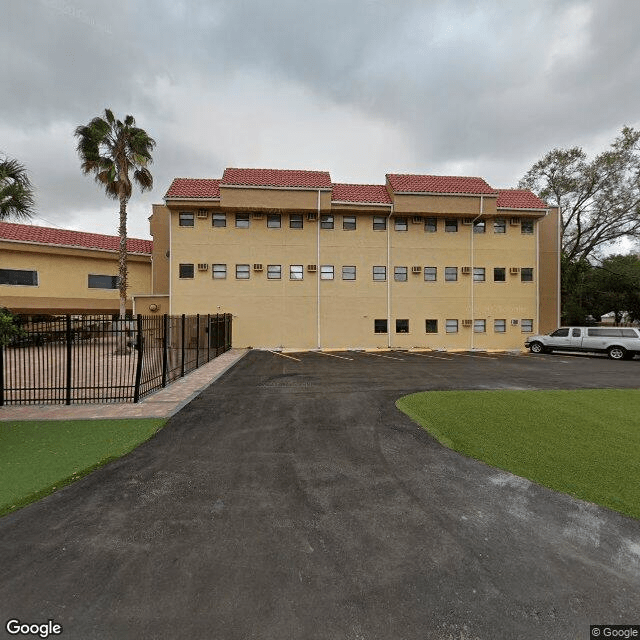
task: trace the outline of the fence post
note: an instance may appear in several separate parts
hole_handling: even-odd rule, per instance
[[[200,314],[196,314],[196,363],[195,368],[197,369],[199,366],[199,361],[200,339]]]
[[[211,325],[210,314],[207,314],[207,326],[206,330],[207,346],[207,362],[210,362],[211,359],[210,354],[211,332]]]
[[[71,405],[71,391],[72,369],[72,347],[71,317],[69,313],[66,316],[66,405]]]
[[[167,383],[168,353],[168,314],[163,314],[162,355],[162,387],[165,388]]]
[[[0,406],[4,406],[4,351],[5,347],[0,343]]]
[[[181,377],[184,377],[185,373],[185,314],[182,314],[181,319],[182,323],[181,332]]]
[[[140,384],[142,368],[143,354],[142,318],[141,314],[137,314],[136,323],[137,334],[136,339],[136,348],[138,352],[136,368],[134,394],[134,403],[138,403],[140,395]]]

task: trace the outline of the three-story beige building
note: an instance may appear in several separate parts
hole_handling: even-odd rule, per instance
[[[520,349],[527,334],[556,328],[559,316],[559,241],[558,214],[529,191],[494,189],[481,178],[388,174],[384,185],[333,184],[328,172],[228,168],[221,179],[175,179],[165,197],[165,205],[155,205],[152,218],[154,286],[151,297],[136,299],[136,312],[146,313],[147,305],[173,314],[221,312],[233,314],[233,346],[293,349],[389,348],[474,349]]]

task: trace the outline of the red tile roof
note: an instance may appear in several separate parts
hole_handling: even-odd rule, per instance
[[[483,194],[495,194],[496,190],[486,183],[482,178],[474,177],[446,176],[400,174],[387,174],[387,179],[393,190],[397,192],[460,194],[478,195]]]
[[[385,185],[355,184],[333,183],[332,202],[348,202],[361,203],[384,204],[390,204],[391,200]]]
[[[220,192],[219,187],[220,183],[220,179],[175,178],[164,197],[167,198],[196,198],[211,199],[220,198]]]
[[[325,171],[288,170],[266,169],[252,169],[226,168],[221,182],[222,186],[229,185],[287,187],[293,187],[315,189],[331,188],[331,181],[329,173]]]
[[[529,190],[509,189],[498,189],[497,207],[501,208],[516,209],[547,209],[547,204]]]
[[[119,237],[75,231],[21,224],[0,222],[0,240],[15,241],[22,242],[95,249],[110,251],[119,251]],[[134,254],[151,254],[153,245],[151,240],[128,238],[127,243],[128,252]]]

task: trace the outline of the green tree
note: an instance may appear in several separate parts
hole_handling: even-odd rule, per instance
[[[519,183],[519,187],[532,190],[550,205],[559,207],[561,214],[562,252],[570,262],[585,259],[598,254],[601,249],[622,238],[640,238],[640,132],[628,127],[624,127],[609,149],[589,161],[584,151],[579,147],[552,150],[531,168]]]
[[[6,308],[0,308],[0,347],[9,344],[14,339],[26,335],[23,329],[19,325],[18,319]]]
[[[583,325],[588,324],[592,308],[591,278],[594,267],[585,259],[577,259],[571,260],[562,254],[561,261],[561,320],[563,325]]]
[[[34,200],[32,186],[25,167],[19,161],[0,155],[0,222],[11,218],[20,219],[27,219],[33,217]]]
[[[124,319],[126,314],[127,280],[127,205],[132,193],[132,183],[136,183],[141,191],[150,190],[153,185],[153,178],[147,167],[152,161],[151,153],[156,145],[155,141],[142,129],[135,126],[135,118],[128,114],[123,121],[117,120],[110,109],[105,109],[104,117],[95,117],[87,125],[76,127],[75,134],[78,140],[77,149],[81,162],[81,167],[84,174],[93,174],[96,181],[104,187],[107,196],[119,201],[119,272],[120,318]]]
[[[590,275],[591,307],[591,312],[594,317],[600,318],[603,314],[611,312],[615,313],[615,321],[618,325],[627,314],[633,320],[640,320],[640,261],[636,255],[612,255],[602,260],[600,264],[594,266]]]

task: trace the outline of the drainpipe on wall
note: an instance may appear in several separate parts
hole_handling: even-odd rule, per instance
[[[172,293],[172,284],[174,275],[173,272],[173,256],[172,233],[172,214],[170,210],[168,215],[169,225],[169,273],[170,271],[169,280],[169,307],[168,314],[171,315],[172,313],[172,306],[173,302]]]
[[[390,261],[391,256],[390,235],[390,220],[393,213],[393,204],[392,202],[387,222],[387,306],[388,348],[391,349],[391,273],[390,268],[391,266]]]
[[[471,225],[470,252],[471,273],[470,294],[471,318],[472,325],[471,327],[470,350],[474,350],[475,314],[474,285],[474,229],[475,221],[484,215],[483,199],[483,195],[480,195],[480,212],[473,220]]]
[[[317,348],[321,350],[321,329],[320,306],[320,276],[321,272],[320,257],[320,238],[321,216],[320,212],[321,206],[320,207],[321,199],[321,191],[318,189],[317,196],[317,263],[316,267],[317,289]]]

